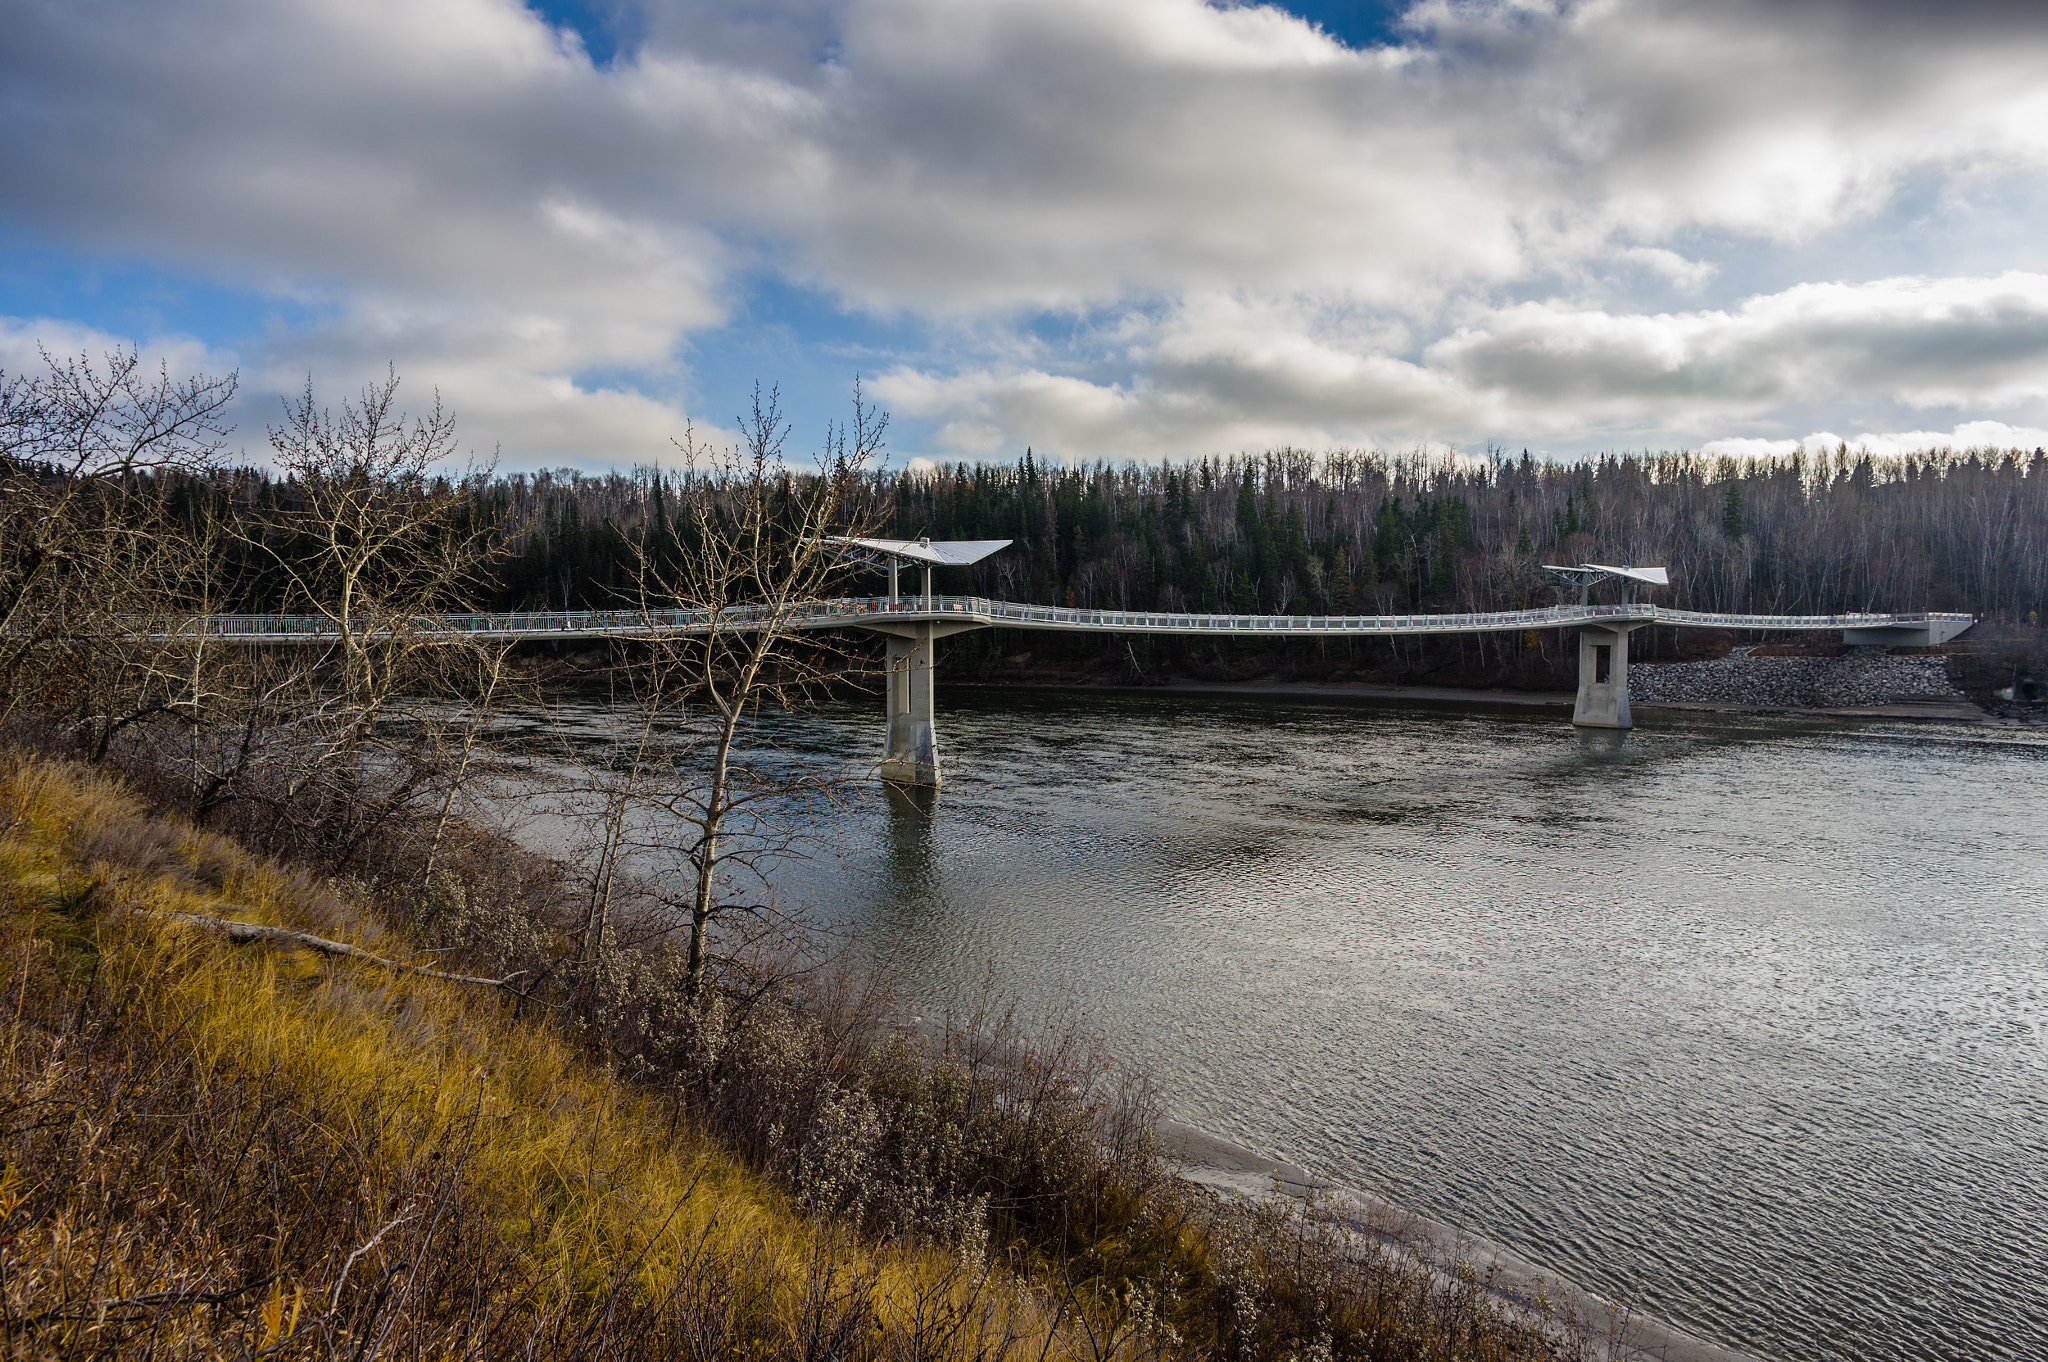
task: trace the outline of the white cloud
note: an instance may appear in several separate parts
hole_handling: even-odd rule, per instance
[[[680,376],[657,354],[638,370],[636,384],[580,378],[579,371],[605,357],[584,344],[566,319],[543,311],[510,312],[481,303],[468,306],[383,293],[358,297],[342,312],[307,332],[268,334],[246,350],[243,439],[260,446],[263,425],[277,417],[276,393],[296,393],[311,376],[322,399],[337,403],[393,366],[404,381],[403,397],[413,407],[430,405],[436,391],[457,418],[459,441],[482,455],[499,448],[508,467],[572,465],[607,467],[676,460],[671,440],[682,433],[688,416],[673,393]],[[725,432],[698,421],[698,434],[721,438]]]
[[[38,347],[60,362],[83,355],[96,363],[110,353],[135,347],[152,372],[161,363],[172,375],[239,373],[238,396],[224,415],[235,428],[230,447],[254,465],[268,462],[264,430],[280,418],[280,395],[295,395],[312,376],[317,401],[337,409],[392,364],[402,377],[401,406],[422,413],[439,397],[456,416],[460,447],[486,457],[499,447],[508,452],[508,468],[567,463],[624,467],[646,462],[675,463],[679,459],[670,438],[682,432],[686,416],[679,406],[621,386],[581,386],[568,377],[503,362],[505,348],[436,330],[430,344],[401,327],[373,339],[340,327],[294,342],[286,353],[257,346],[249,356],[215,349],[190,336],[126,337],[56,318],[0,318],[0,373],[33,377],[46,369]],[[731,432],[699,421],[698,436],[718,442]]]
[[[1816,431],[1800,439],[1725,437],[1703,443],[1701,453],[1742,458],[1785,458],[1800,450],[1816,453],[1845,447],[1884,458],[1939,449],[2034,449],[2048,447],[2048,427],[2015,426],[1993,421],[1975,421],[1960,424],[1948,431],[1919,430],[1886,432],[1865,432],[1847,437],[1831,431]]]
[[[1989,279],[1885,279],[1861,285],[1809,284],[1750,299],[1731,311],[1621,315],[1535,303],[1512,307],[1429,346],[1428,359],[1479,394],[1488,394],[1552,429],[1565,416],[1701,419],[1708,416],[1762,410],[1793,400],[1876,392],[1920,408],[1971,403],[2002,406],[2048,396],[2048,275],[2013,272]]]
[[[1417,362],[1398,357],[1399,336],[1315,312],[1209,296],[1192,300],[1135,338],[1125,317],[1115,323],[1121,353],[1134,357],[1135,380],[1095,380],[1024,365],[947,375],[901,370],[887,376],[877,391],[910,414],[946,421],[975,438],[947,446],[960,455],[985,452],[992,432],[1026,429],[1040,448],[1075,457],[1148,457],[1277,444],[1401,444],[1421,437],[1475,441],[1498,430],[1527,435],[1623,430],[1691,442],[1732,416],[1754,416],[1796,400],[1844,399],[1875,392],[1919,408],[2040,404],[2048,397],[2048,276],[2012,273],[1989,279],[1887,279],[1864,285],[1806,285],[1745,300],[1737,308],[1686,313],[1620,314],[1548,303],[1515,305],[1483,316],[1425,348]]]
[[[1,60],[0,210],[56,238],[314,302],[325,319],[299,331],[231,339],[263,380],[316,367],[323,383],[353,384],[394,358],[416,383],[440,383],[472,432],[519,462],[647,458],[680,423],[684,343],[731,316],[736,279],[767,270],[880,314],[921,318],[962,349],[897,363],[883,393],[951,452],[988,453],[1029,442],[1102,453],[1183,452],[1261,444],[1719,428],[1845,396],[1924,409],[1978,406],[2021,420],[2042,395],[2042,279],[2048,248],[2008,221],[1953,229],[2005,260],[1867,283],[1770,278],[1772,264],[1816,243],[1911,233],[1897,206],[1902,185],[2036,185],[2048,160],[2048,10],[2032,6],[1565,0],[1430,0],[1415,7],[1404,45],[1353,51],[1273,8],[1176,0],[681,0],[648,4],[645,43],[604,70],[513,0],[196,0],[184,6],[21,0]],[[1075,319],[1071,339],[1051,339],[1046,317]]]
[[[109,354],[135,348],[148,368],[162,366],[174,374],[224,371],[235,367],[230,359],[210,350],[200,340],[187,336],[156,336],[139,342],[61,318],[41,317],[32,319],[0,317],[0,374],[33,378],[47,371],[44,355],[60,363],[82,357],[96,364]]]
[[[1714,269],[1655,238],[1707,228],[1794,241],[1877,211],[1900,179],[1920,167],[2038,169],[2048,157],[2048,98],[2037,76],[2046,47],[2040,22],[1968,23],[1967,5],[1939,25],[1821,5],[1484,3],[1417,7],[1415,46],[1371,53],[1342,49],[1274,10],[1206,6],[1191,0],[856,0],[843,6],[837,61],[791,100],[804,115],[783,125],[804,176],[784,180],[800,197],[773,203],[774,227],[802,244],[805,264],[832,286],[885,308],[1068,307],[1139,293],[1225,288],[1336,297],[1413,311],[1463,290],[1591,262],[1631,259],[1697,285]]]

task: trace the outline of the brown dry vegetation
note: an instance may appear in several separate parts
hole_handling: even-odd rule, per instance
[[[1381,1251],[1360,1251],[1284,1210],[1214,1204],[1166,1175],[1137,1104],[1116,1097],[1078,1040],[1035,1050],[1017,1037],[906,1039],[788,1000],[735,1019],[716,1065],[628,1081],[590,1036],[524,1015],[510,996],[166,925],[172,913],[224,915],[319,933],[390,955],[409,948],[354,896],[184,824],[150,815],[103,774],[16,756],[0,775],[1,1112],[0,1332],[13,1356],[727,1356],[860,1358],[1234,1356],[1509,1358],[1560,1352],[1557,1332],[1508,1321],[1478,1283],[1436,1277]]]
[[[960,1257],[915,1243],[877,1246],[799,1210],[666,1103],[617,1081],[542,1028],[448,985],[276,952],[235,950],[208,934],[160,926],[165,911],[219,912],[394,944],[312,880],[249,859],[218,839],[145,819],[103,782],[46,768],[15,768],[6,780],[7,994],[4,1297],[9,1342],[20,1355],[95,1355],[146,1348],[165,1355],[641,1355],[976,1356],[1049,1325],[1027,1295],[999,1290]]]

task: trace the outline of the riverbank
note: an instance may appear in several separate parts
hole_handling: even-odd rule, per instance
[[[1381,1262],[1405,1274],[1419,1273],[1449,1295],[1476,1288],[1499,1311],[1529,1332],[1547,1337],[1562,1356],[1600,1362],[1763,1362],[1762,1356],[1707,1341],[1596,1293],[1485,1236],[1419,1214],[1386,1198],[1347,1186],[1170,1117],[1155,1115],[1149,1123],[1167,1172],[1225,1205],[1276,1208],[1336,1240],[1343,1255],[1354,1260]],[[889,1029],[914,1045],[944,1045],[956,1026],[905,1013],[889,1022]],[[1006,1052],[1012,1042],[983,1035],[973,1048],[984,1055]]]
[[[22,1187],[0,1256],[0,1318],[81,1350],[124,1351],[146,1337],[177,1352],[260,1351],[289,1357],[388,1338],[425,1353],[505,1336],[541,1357],[742,1353],[761,1358],[990,1359],[1457,1356],[1475,1362],[1590,1362],[1566,1332],[1471,1281],[1397,1254],[1356,1254],[1263,1202],[1215,1201],[1173,1174],[1151,1137],[1142,1089],[1106,1083],[1100,1042],[1075,1027],[1020,1031],[1006,1007],[912,1036],[890,1033],[865,982],[777,981],[763,959],[711,1052],[687,1045],[691,1018],[662,1010],[663,958],[640,946],[613,950],[607,1004],[642,1029],[606,1033],[530,985],[503,943],[508,904],[490,902],[487,862],[516,861],[558,892],[574,883],[503,842],[465,833],[423,895],[410,865],[395,869],[396,896],[279,863],[146,806],[107,773],[0,748],[0,983],[20,1005],[5,1028],[0,1100],[53,1113],[8,1133],[5,1161]],[[415,1301],[393,1303],[386,1273],[350,1272],[378,1248],[397,1258]],[[464,908],[461,922],[436,920],[417,905],[438,895]],[[336,1168],[359,1196],[318,1195]],[[362,1133],[369,1152],[327,1138],[337,1126]],[[542,933],[541,951],[567,936],[559,917]]]
[[[1474,1276],[1508,1308],[1525,1311],[1531,1319],[1580,1321],[1597,1356],[1679,1362],[1761,1362],[1756,1355],[1712,1343],[1589,1292],[1560,1274],[1541,1267],[1503,1245],[1456,1226],[1423,1217],[1384,1198],[1329,1182],[1296,1165],[1272,1159],[1184,1123],[1162,1119],[1157,1127],[1168,1157],[1182,1178],[1223,1196],[1314,1205],[1336,1226],[1396,1254],[1414,1254],[1431,1271],[1447,1277]]]
[[[1968,701],[1950,677],[1948,657],[1923,653],[1897,654],[1880,647],[1855,647],[1829,655],[1779,655],[1739,646],[1720,659],[1632,666],[1628,678],[1632,702],[1639,704],[1664,702],[1730,704],[1748,707],[1818,710],[1870,709],[1905,704]]]
[[[0,1141],[7,1196],[0,1200],[0,1323],[14,1356],[520,1356],[564,1362],[596,1356],[748,1356],[981,1362],[1021,1337],[1025,1356],[1079,1358],[1057,1305],[960,1272],[957,1260],[910,1236],[877,1237],[804,1203],[651,1085],[637,1084],[509,996],[517,975],[491,981],[404,962],[416,945],[355,889],[264,858],[223,837],[156,814],[105,774],[0,750],[0,992],[0,1096],[12,1118]],[[929,1320],[945,1311],[957,1328],[935,1346]]]
[[[1180,683],[1161,685],[1095,685],[1067,682],[954,683],[962,689],[1070,692],[1106,692],[1134,695],[1199,695],[1338,700],[1400,704],[1557,708],[1571,710],[1576,698],[1569,692],[1535,692],[1353,683],[1247,682],[1223,683]],[[1795,715],[1875,720],[2015,726],[2015,721],[1989,713],[1962,694],[1911,697],[1888,703],[1817,705],[1768,700],[1644,698],[1631,694],[1632,707],[1637,710],[1671,710],[1764,715]],[[1632,682],[1642,672],[1631,671]]]
[[[1105,692],[1151,695],[1229,695],[1323,699],[1382,700],[1400,702],[1572,707],[1575,697],[1569,692],[1492,690],[1355,682],[1320,682],[1308,683],[1252,681],[1215,682],[1181,682],[1145,685],[1067,681],[1005,681],[940,683],[944,686],[987,691],[1018,690],[1066,692]]]

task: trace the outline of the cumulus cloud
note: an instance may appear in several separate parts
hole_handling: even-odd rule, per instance
[[[607,174],[627,171],[612,154],[581,161],[582,151],[606,146],[620,120],[586,61],[523,8],[495,0],[330,5],[204,0],[194,6],[25,4],[13,7],[7,71],[16,132],[5,150],[10,211],[64,229],[76,239],[178,259],[295,288],[395,288],[430,298],[488,298],[502,305],[561,313],[604,331],[597,344],[625,356],[659,348],[674,328],[715,320],[716,239],[688,216],[654,215],[607,188]]]
[[[290,332],[234,339],[263,381],[316,366],[352,383],[389,360],[445,389],[477,431],[521,460],[646,458],[680,422],[688,342],[729,319],[749,277],[793,279],[856,313],[920,320],[959,349],[901,357],[883,392],[949,452],[992,453],[1032,441],[1084,452],[1182,452],[1282,440],[1354,443],[1531,431],[1665,429],[1856,393],[1921,407],[2034,402],[2040,396],[2040,274],[1924,269],[1925,277],[1756,285],[1775,255],[1856,230],[1882,237],[1903,185],[2034,184],[2048,160],[2048,11],[2038,7],[1668,0],[1425,0],[1410,11],[1399,43],[1358,51],[1274,7],[1182,0],[650,0],[632,24],[641,41],[604,66],[514,0],[198,0],[172,8],[129,0],[19,0],[0,59],[0,211],[52,237],[312,303],[321,320]],[[1031,339],[1046,317],[1074,319],[1071,342]]]
[[[1533,303],[1514,307],[1430,345],[1427,357],[1474,392],[1503,399],[1549,424],[1568,411],[1590,417],[1657,414],[1685,419],[1764,409],[1795,399],[1879,391],[1917,408],[1972,403],[2007,405],[2048,394],[2048,275],[2013,272],[1988,279],[1885,279],[1866,284],[1809,284],[1747,300],[1731,311],[1622,315]]]
[[[456,416],[459,446],[486,459],[496,451],[511,451],[507,466],[527,467],[556,461],[620,467],[678,459],[671,438],[683,430],[686,418],[679,405],[628,387],[584,385],[523,366],[485,338],[452,336],[446,327],[433,328],[425,339],[398,326],[384,333],[389,344],[379,344],[356,331],[331,329],[288,345],[254,345],[245,353],[214,347],[190,336],[129,337],[55,318],[0,318],[0,374],[32,376],[44,372],[43,351],[60,362],[83,355],[95,362],[116,351],[135,348],[152,371],[160,364],[174,375],[239,373],[238,395],[223,416],[236,429],[230,446],[254,465],[268,462],[265,429],[281,417],[280,398],[314,381],[317,401],[336,408],[356,396],[358,385],[394,367],[402,379],[401,406],[423,412],[439,398]],[[698,421],[698,437],[718,441],[731,436],[724,428]]]
[[[1288,444],[1314,448],[1342,444],[1411,443],[1435,429],[1461,428],[1463,396],[1445,376],[1383,352],[1401,333],[1330,317],[1321,310],[1206,293],[1155,319],[1116,317],[1092,351],[1130,371],[1123,380],[1057,372],[1026,362],[946,374],[900,367],[877,380],[876,393],[898,411],[938,423],[935,443],[948,454],[971,457],[1004,447],[1003,433],[1025,429],[1039,450],[1067,458],[1147,458]]]
[[[243,350],[245,432],[260,445],[262,426],[277,417],[276,393],[296,393],[311,377],[321,398],[338,403],[391,366],[401,375],[406,402],[423,407],[439,396],[457,416],[460,442],[483,455],[499,449],[509,467],[567,464],[601,467],[675,461],[672,438],[681,434],[688,416],[676,395],[676,367],[662,358],[639,369],[636,383],[582,376],[593,357],[562,317],[381,292],[359,296],[344,311],[305,333],[274,332],[253,340]],[[699,420],[698,431],[717,439],[723,432]]]
[[[2015,426],[1993,420],[1962,423],[1947,431],[1915,430],[1840,435],[1831,431],[1815,431],[1800,439],[1777,439],[1750,437],[1725,437],[1705,442],[1700,449],[1704,454],[1742,458],[1784,458],[1802,450],[1811,453],[1845,448],[1882,457],[1893,457],[1932,450],[2008,449],[2037,449],[2048,447],[2048,427]]]
[[[1724,310],[1633,315],[1534,302],[1497,310],[1424,347],[1419,360],[1399,358],[1399,336],[1304,311],[1217,298],[1198,299],[1159,322],[1139,345],[1119,323],[1119,341],[1135,354],[1136,380],[1104,381],[1022,365],[948,375],[898,370],[877,389],[907,412],[942,422],[938,442],[958,455],[984,452],[1002,430],[1036,430],[1043,448],[1080,457],[1154,456],[1283,443],[1396,445],[1418,438],[1507,431],[1536,435],[1618,428],[1696,438],[1729,417],[1767,412],[1784,404],[1881,392],[1910,407],[2012,407],[2048,399],[2048,276],[2013,272],[1989,279],[1886,279],[1863,285],[1802,285]],[[1757,451],[1798,443],[1758,437]]]
[[[1792,240],[1877,209],[1901,177],[1925,165],[2039,167],[2048,157],[2048,94],[2038,79],[2045,25],[2008,6],[1996,24],[1972,24],[1967,4],[1937,24],[1840,5],[1425,3],[1411,11],[1409,44],[1362,53],[1340,46],[1276,9],[1167,0],[860,0],[837,7],[839,43],[829,66],[789,85],[788,119],[776,130],[805,172],[779,178],[775,226],[803,245],[802,262],[833,286],[882,307],[1069,306],[1137,292],[1221,287],[1309,293],[1417,309],[1454,292],[1617,254],[1697,283],[1713,268],[1651,238],[1708,227]],[[654,54],[644,67],[650,88],[703,77],[701,65]]]
[[[155,336],[138,341],[59,318],[43,317],[31,319],[0,317],[0,372],[9,377],[33,378],[48,371],[45,356],[59,363],[82,357],[95,364],[114,352],[135,349],[149,368],[163,367],[176,375],[198,372],[221,373],[235,368],[232,357],[220,354],[192,336]]]

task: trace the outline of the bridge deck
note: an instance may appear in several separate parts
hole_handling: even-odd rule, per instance
[[[1276,636],[1392,636],[1495,632],[1625,623],[1736,630],[1823,631],[1968,623],[1970,615],[1928,613],[1783,616],[1684,611],[1645,604],[1552,607],[1492,613],[1358,616],[1245,615],[1093,610],[1012,603],[977,597],[936,596],[901,598],[849,598],[818,602],[787,621],[805,629],[876,628],[923,623],[1078,632],[1179,635]],[[704,611],[518,612],[435,616],[424,627],[462,636],[555,639],[705,632],[710,622]],[[309,643],[336,636],[336,626],[322,617],[297,615],[221,615],[203,620],[206,635],[249,642]],[[757,607],[741,607],[724,613],[724,627],[748,629],[767,619]]]

